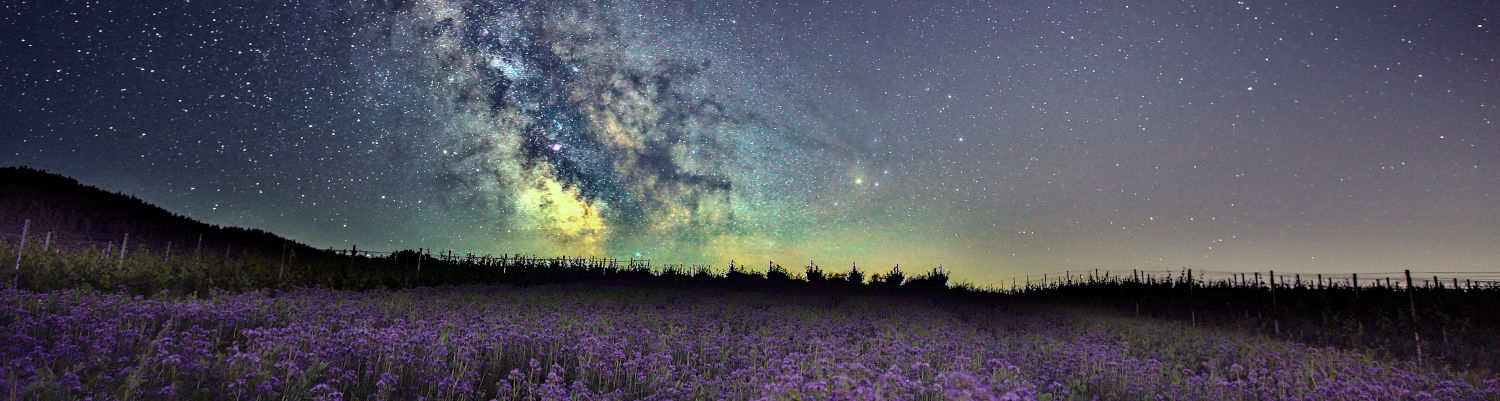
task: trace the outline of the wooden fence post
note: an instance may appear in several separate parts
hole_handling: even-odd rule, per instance
[[[1270,270],[1268,276],[1269,280],[1271,296],[1273,305],[1277,305],[1276,292],[1276,286],[1275,279],[1274,270]],[[1278,332],[1279,335],[1279,329]]]
[[[126,253],[126,251],[128,244],[129,234],[127,231],[124,235],[120,252],[117,263],[117,266],[123,264],[123,259]]]
[[[1359,298],[1360,290],[1360,285],[1359,285],[1357,273],[1353,273],[1351,279],[1352,291],[1353,289],[1356,300]]]
[[[1406,291],[1409,297],[1409,302],[1414,334],[1414,338],[1416,342],[1416,348],[1418,363],[1422,363],[1422,355],[1420,335],[1417,325],[1417,316],[1415,308],[1412,278],[1410,270],[1404,270],[1404,272],[1407,284]]]
[[[19,265],[22,259],[26,238],[29,232],[29,226],[30,220],[26,219],[23,223],[23,229],[19,247],[17,249],[17,255],[14,269],[12,289],[18,288],[19,270]]]
[[[1187,280],[1186,284],[1188,289],[1188,295],[1191,299],[1194,285],[1193,273],[1192,269],[1187,269]],[[1190,318],[1193,326],[1197,328],[1196,319],[1196,312],[1195,308],[1190,306]]]

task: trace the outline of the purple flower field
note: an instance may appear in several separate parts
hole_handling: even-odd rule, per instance
[[[954,306],[915,298],[841,297],[574,284],[530,287],[472,286],[365,292],[301,289],[273,295],[261,292],[215,295],[206,299],[154,298],[81,291],[36,292],[0,291],[0,393],[3,399],[233,399],[341,400],[458,399],[604,400],[635,399],[905,400],[909,399],[1014,400],[1500,400],[1498,380],[1381,361],[1354,353],[1191,327],[1179,323],[1055,307]]]

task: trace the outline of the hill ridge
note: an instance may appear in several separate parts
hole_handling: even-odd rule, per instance
[[[196,246],[201,234],[201,246],[211,249],[227,247],[261,253],[280,253],[283,246],[294,247],[298,250],[316,250],[310,246],[262,229],[210,224],[173,212],[129,194],[111,191],[85,184],[74,178],[24,166],[0,167],[0,234],[19,235],[26,221],[30,220],[29,231],[35,235],[51,232],[58,243],[119,241],[129,234],[130,243],[155,248],[165,247],[169,242],[181,246]]]

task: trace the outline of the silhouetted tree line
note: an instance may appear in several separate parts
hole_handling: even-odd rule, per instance
[[[1206,281],[1187,270],[1169,277],[1089,275],[1077,280],[1065,279],[1042,285],[1029,285],[1008,293],[1008,299],[1051,304],[1079,304],[1096,306],[1128,314],[1170,319],[1201,326],[1243,330],[1317,346],[1327,346],[1371,352],[1395,359],[1417,360],[1419,347],[1424,363],[1494,376],[1500,369],[1500,327],[1500,288],[1491,283],[1415,281],[1409,288],[1404,280],[1365,280],[1358,286],[1335,280],[1304,281],[1302,277],[1260,278],[1239,277]]]
[[[652,266],[648,260],[555,257],[549,258],[522,255],[478,256],[434,255],[424,250],[406,250],[378,254],[356,251],[301,248],[298,252],[269,253],[255,250],[195,252],[189,250],[170,254],[138,245],[122,256],[118,249],[107,250],[101,247],[43,251],[41,243],[28,241],[15,281],[21,289],[50,290],[74,288],[119,289],[141,294],[168,293],[190,294],[216,290],[241,291],[308,286],[356,290],[468,284],[498,284],[529,285],[577,282],[608,282],[635,285],[663,285],[704,287],[754,291],[819,291],[845,293],[907,293],[947,291],[948,275],[937,270],[902,282],[897,268],[866,283],[857,267],[846,273],[826,273],[814,264],[807,267],[812,279],[794,274],[772,261],[765,272],[750,270],[732,261],[726,271],[716,271],[708,267],[674,265]],[[12,261],[16,254],[15,242],[0,243],[0,257]]]
[[[53,255],[30,250],[34,260],[50,260],[68,267],[25,270],[17,278],[25,288],[120,287],[145,294],[160,291],[200,292],[208,288],[234,290],[304,286],[359,289],[482,283],[538,284],[583,281],[642,281],[747,288],[859,289],[863,288],[945,290],[948,276],[938,271],[914,278],[905,287],[898,267],[865,285],[866,274],[855,267],[846,273],[823,273],[816,264],[807,265],[808,276],[798,276],[772,261],[762,273],[730,262],[728,270],[720,274],[707,267],[659,266],[655,269],[646,261],[587,258],[542,258],[518,255],[474,256],[431,255],[429,250],[403,250],[377,256],[369,252],[318,249],[262,231],[209,225],[165,210],[134,197],[84,185],[73,179],[25,167],[0,168],[0,227],[9,232],[30,219],[31,246],[40,245],[43,233],[54,233],[57,240],[49,244]],[[121,245],[131,248],[125,261],[112,255]],[[90,275],[91,267],[110,272],[102,275]],[[821,280],[826,276],[840,279],[838,284]],[[67,259],[54,252],[68,251]]]

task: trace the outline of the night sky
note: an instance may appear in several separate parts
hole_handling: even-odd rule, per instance
[[[264,229],[319,247],[389,250],[420,247],[489,253],[653,258],[660,263],[763,264],[771,258],[796,270],[811,259],[828,268],[883,271],[899,262],[908,273],[945,265],[960,281],[1007,284],[1011,276],[1061,271],[1195,268],[1214,271],[1355,272],[1500,269],[1500,3],[1489,1],[1351,2],[1173,1],[853,1],[791,2],[392,0],[223,1],[103,1],[7,0],[0,11],[0,165],[24,165],[63,174],[208,222]]]

